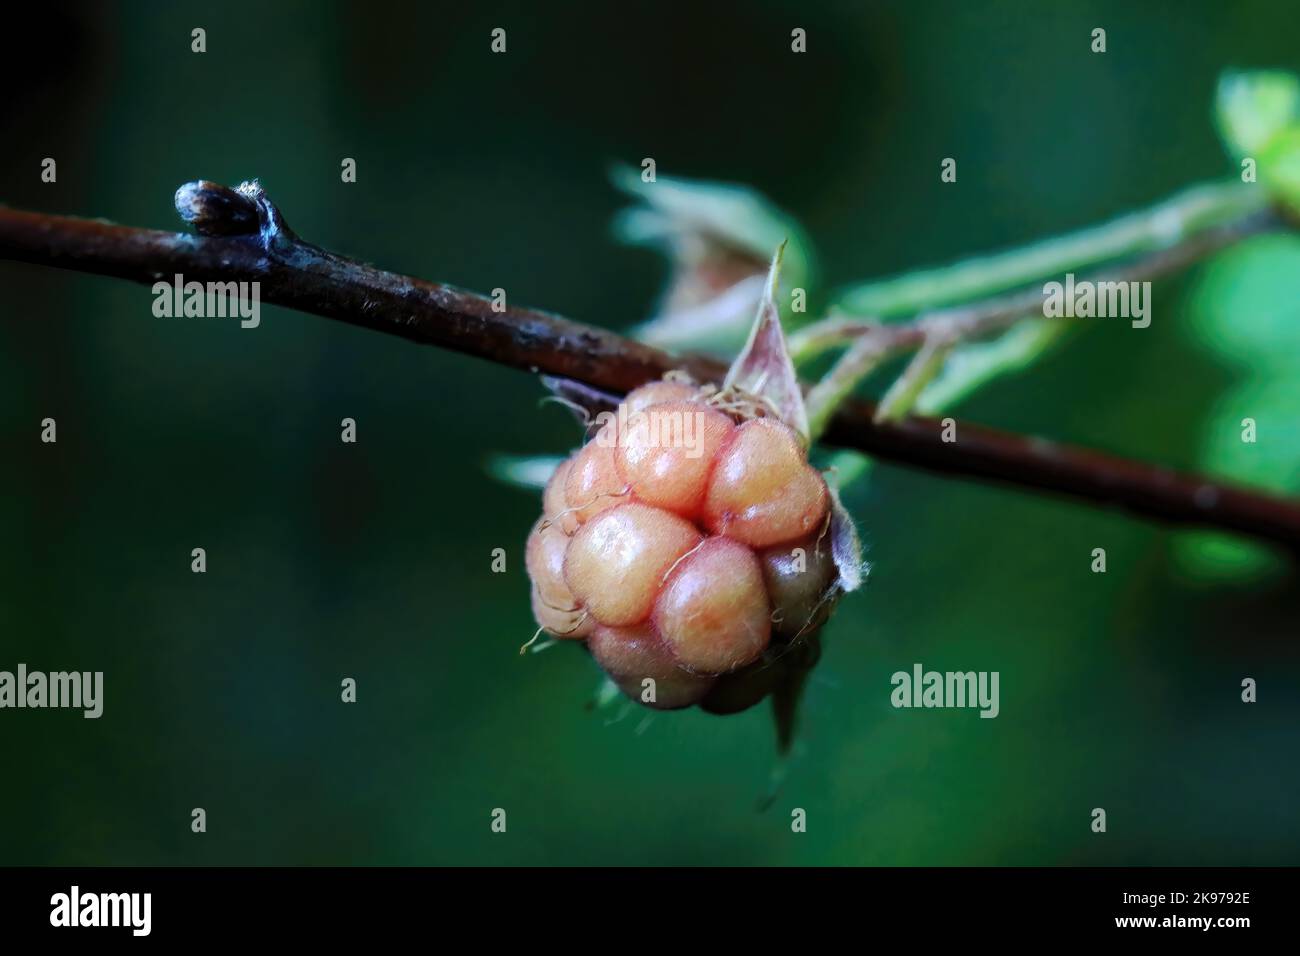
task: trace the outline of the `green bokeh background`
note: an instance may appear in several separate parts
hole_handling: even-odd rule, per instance
[[[104,670],[105,716],[95,722],[68,711],[0,711],[0,863],[39,864],[1230,864],[1295,863],[1300,846],[1296,578],[1209,587],[1179,572],[1172,531],[1088,506],[886,466],[846,496],[869,545],[873,579],[833,620],[804,712],[804,751],[769,811],[755,810],[773,762],[773,730],[765,708],[723,720],[695,712],[618,720],[586,709],[598,674],[574,647],[518,656],[532,629],[521,548],[539,500],[485,477],[492,453],[551,454],[573,447],[580,433],[527,374],[266,305],[256,331],[222,320],[156,320],[147,287],[0,262],[0,668]],[[171,191],[184,180],[260,178],[304,237],[366,260],[619,329],[647,316],[666,274],[660,258],[611,242],[608,223],[623,201],[606,181],[607,165],[654,156],[662,173],[747,182],[806,225],[830,287],[1083,226],[1230,170],[1211,125],[1212,90],[1223,67],[1299,66],[1300,16],[1291,2],[400,4],[136,3],[6,11],[0,134],[0,202],[172,228]],[[962,408],[963,417],[1185,468],[1196,463],[1204,416],[1244,369],[1215,361],[1182,328],[1191,282],[1161,283],[1150,330],[1099,322],[1027,373],[995,383]],[[934,668],[1001,671],[1001,715],[891,709],[889,675],[917,661]],[[939,183],[941,157],[959,157],[958,185]],[[492,27],[508,29],[509,54],[488,53]],[[808,29],[809,53],[789,53],[791,27]],[[42,157],[58,158],[58,184],[38,182]],[[58,445],[38,443],[43,417],[58,419]],[[190,574],[190,548],[207,548],[209,573]],[[358,420],[359,444],[339,443],[342,417]],[[1260,681],[1258,704],[1239,702],[1242,677]],[[1109,833],[1089,832],[1091,808],[1107,808]],[[1108,549],[1108,574],[1089,573],[1092,548]],[[208,53],[189,52],[191,27],[206,27]],[[358,680],[358,703],[339,703],[341,678]],[[1092,27],[1108,29],[1108,53],[1089,52]],[[358,183],[340,183],[342,157],[358,159]],[[489,573],[495,547],[509,550],[508,574]],[[207,809],[208,833],[190,832],[190,808]],[[793,807],[807,810],[807,834],[790,832]],[[506,835],[488,828],[495,807],[508,811]]]

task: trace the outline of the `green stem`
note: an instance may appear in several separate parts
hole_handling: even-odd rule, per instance
[[[852,344],[808,396],[807,406],[814,439],[834,414],[836,408],[885,358],[898,352],[921,348],[920,353],[882,400],[876,421],[897,420],[918,406],[934,409],[938,403],[959,399],[1003,371],[1026,365],[1053,341],[1065,322],[1042,316],[1042,290],[1031,287],[963,306],[929,311],[911,321],[886,323],[829,319],[809,327],[794,346],[801,359],[846,340]],[[1089,275],[1089,281],[1126,282],[1152,279],[1175,272],[1241,239],[1280,227],[1283,222],[1273,209],[1264,209],[1193,231],[1182,231],[1180,241]],[[1034,323],[1051,328],[1018,330],[995,343],[962,353],[963,361],[945,368],[945,360],[954,346],[997,333],[1032,315]],[[943,376],[926,389],[941,371]]]
[[[950,409],[987,383],[1000,376],[1026,368],[1059,339],[1066,331],[1076,327],[1065,321],[1046,321],[1036,318],[1030,318],[1011,328],[999,338],[989,342],[972,343],[951,355],[942,373],[920,393],[912,408],[921,415],[932,415]]]
[[[875,416],[876,423],[898,421],[908,414],[925,387],[941,372],[950,353],[956,343],[952,341],[929,340],[913,358],[911,362],[891,386],[878,404]]]
[[[888,352],[878,338],[868,333],[858,336],[830,370],[806,395],[805,404],[811,440],[815,442],[829,422],[835,411],[860,383],[884,360]]]
[[[842,313],[880,318],[904,314],[991,295],[1051,275],[1174,245],[1191,234],[1263,209],[1271,201],[1265,188],[1231,180],[1194,185],[1155,205],[1080,231],[1021,247],[858,285],[843,292],[835,308]]]
[[[827,482],[835,489],[842,490],[868,474],[873,460],[860,452],[849,450],[840,450],[831,457],[825,469]]]

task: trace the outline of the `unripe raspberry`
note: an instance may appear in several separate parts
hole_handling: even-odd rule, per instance
[[[831,550],[836,526],[832,520],[832,497],[790,425],[769,416],[775,406],[731,385],[718,392],[668,380],[647,385],[629,394],[620,413],[554,473],[543,495],[543,517],[528,540],[527,561],[537,621],[555,636],[584,638],[595,660],[627,696],[662,710],[698,704],[711,713],[735,713],[772,696],[780,727],[811,664],[800,664],[846,583]],[[654,680],[654,701],[647,700],[647,679]]]
[[[648,617],[665,577],[676,562],[700,542],[701,536],[691,523],[673,514],[638,503],[626,503],[601,513],[579,528],[569,544],[564,564],[564,577],[574,597],[599,623],[608,626],[624,626],[640,623]]]
[[[564,579],[564,562],[569,540],[557,524],[549,523],[544,518],[535,525],[528,539],[525,555],[527,569],[533,585],[532,604],[539,625],[556,637],[584,638],[593,630],[594,623],[577,604]]]
[[[731,674],[721,675],[699,702],[701,709],[714,715],[725,715],[743,712],[761,702],[776,688],[785,675],[786,669],[782,658],[778,655],[769,661],[769,655],[764,655],[757,660]]]
[[[547,604],[542,600],[536,587],[531,590],[530,600],[535,619],[543,630],[556,638],[586,638],[595,626],[595,622],[584,610],[566,611]]]
[[[788,426],[772,419],[760,418],[743,422],[718,457],[705,500],[703,515],[705,525],[714,533],[726,535],[753,547],[762,548],[799,538],[819,530],[828,515],[829,495],[823,478],[807,462],[806,455]]]
[[[726,715],[742,712],[759,703],[783,685],[789,686],[790,682],[802,680],[815,665],[820,657],[820,641],[814,632],[780,647],[774,646],[758,660],[731,674],[721,675],[698,704],[702,710],[717,715]]]
[[[711,676],[693,674],[679,667],[664,643],[651,626],[644,624],[626,628],[595,627],[588,641],[588,647],[596,661],[626,695],[656,709],[675,709],[695,704],[708,693],[715,681]],[[646,679],[653,679],[653,700],[647,700]]]
[[[636,499],[692,519],[697,517],[703,504],[716,456],[736,428],[730,417],[699,402],[676,401],[656,404],[634,414],[614,456],[621,478]]]
[[[585,523],[600,513],[628,500],[625,491],[625,483],[619,475],[614,456],[617,434],[616,424],[612,422],[603,426],[594,438],[585,445],[573,459],[565,480],[565,497],[569,511],[566,517],[571,517],[579,524]]]
[[[653,405],[662,403],[693,400],[697,397],[699,391],[696,386],[674,381],[655,381],[635,389],[626,396],[624,403],[630,413],[640,412]]]
[[[575,515],[568,513],[568,506],[565,491],[565,486],[573,461],[572,457],[562,462],[556,469],[547,483],[543,495],[543,516],[545,520],[558,524],[566,535],[571,535],[579,526]]]
[[[775,634],[787,638],[803,636],[818,630],[833,609],[838,592],[835,585],[838,573],[831,554],[829,541],[823,536],[815,534],[804,539],[768,548],[759,554],[768,594],[774,608],[772,625]]]
[[[707,538],[678,564],[655,604],[653,622],[678,662],[692,671],[717,674],[732,671],[757,659],[770,641],[770,609],[759,562],[752,551],[740,543],[724,537]]]

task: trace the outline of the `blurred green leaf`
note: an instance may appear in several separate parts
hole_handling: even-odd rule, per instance
[[[1189,330],[1200,346],[1240,367],[1245,377],[1222,395],[1205,423],[1199,462],[1204,470],[1233,481],[1288,495],[1300,492],[1300,239],[1287,235],[1262,236],[1220,255],[1204,269],[1193,291]],[[1263,547],[1222,535],[1198,532],[1180,536],[1175,549],[1180,564],[1198,577],[1216,580],[1251,577],[1280,568],[1280,559]],[[1243,440],[1248,418],[1254,424],[1254,442]]]
[[[874,460],[856,450],[838,450],[828,458],[824,466],[827,482],[841,491],[860,479],[867,478]]]
[[[1248,368],[1263,366],[1292,371],[1300,364],[1300,237],[1288,234],[1259,236],[1221,253],[1202,270],[1192,294],[1188,328],[1202,347]]]
[[[761,295],[768,262],[776,248],[785,243],[783,270],[787,293],[778,304],[784,323],[792,329],[808,319],[807,302],[813,275],[811,244],[799,224],[754,190],[738,185],[682,179],[660,175],[648,183],[636,169],[619,165],[610,173],[615,184],[640,203],[621,212],[614,222],[614,233],[626,243],[656,247],[668,255],[674,270],[655,317],[633,330],[638,338],[664,348],[731,354],[744,342]],[[805,305],[798,313],[792,307],[792,297],[799,288]]]
[[[489,474],[500,482],[527,489],[543,489],[556,469],[563,461],[562,457],[550,456],[518,456],[503,454],[497,454],[488,459],[486,468]]]
[[[1237,385],[1219,401],[1207,423],[1202,444],[1202,461],[1210,470],[1264,489],[1282,493],[1300,493],[1300,369],[1299,365],[1279,376],[1268,375]],[[1242,440],[1247,420],[1254,423],[1254,441]]]
[[[761,301],[766,280],[762,274],[754,274],[699,305],[666,312],[632,330],[634,337],[657,347],[674,351],[693,351],[710,352],[725,357],[733,353],[741,342]]]
[[[1281,572],[1285,563],[1266,548],[1235,536],[1207,531],[1198,531],[1181,534],[1175,543],[1174,558],[1180,568],[1197,578],[1212,583],[1224,583],[1254,579]]]
[[[810,241],[798,223],[756,191],[741,185],[657,175],[654,182],[644,182],[638,169],[616,165],[610,176],[617,187],[644,204],[624,210],[615,220],[614,231],[620,239],[631,244],[660,245],[688,234],[707,237],[756,259],[764,267],[780,243],[787,242],[783,267],[787,283],[800,287],[810,276],[812,261]]]
[[[1225,73],[1219,84],[1216,107],[1219,130],[1230,153],[1239,160],[1250,157],[1256,161],[1258,180],[1274,195],[1291,205],[1300,207],[1300,78],[1281,70]]]
[[[1294,126],[1279,134],[1264,152],[1260,161],[1259,178],[1274,195],[1293,208],[1300,209],[1300,126]]]
[[[1300,82],[1295,75],[1281,71],[1262,71],[1240,72],[1232,71],[1224,74],[1219,83],[1216,107],[1220,133],[1233,153],[1239,155],[1254,155],[1265,150],[1278,135],[1294,125],[1300,113]]]

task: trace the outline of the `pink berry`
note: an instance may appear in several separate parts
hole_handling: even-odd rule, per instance
[[[629,417],[629,424],[620,440],[615,459],[621,478],[638,500],[692,519],[698,516],[718,451],[736,428],[729,417],[698,402],[669,402],[654,405]]]
[[[775,689],[785,675],[785,665],[779,656],[769,661],[766,655],[733,673],[720,676],[699,703],[702,710],[717,715],[726,715],[742,712],[759,703]]]
[[[730,441],[719,454],[707,492],[703,513],[705,525],[716,534],[723,534],[758,549],[798,538],[817,531],[827,518],[829,497],[823,478],[807,462],[805,454],[789,427],[770,419],[754,419],[741,424]]]
[[[546,524],[544,518],[536,524],[528,539],[525,556],[527,570],[533,585],[533,607],[539,624],[555,637],[581,638],[590,633],[594,625],[578,605],[564,579],[564,563],[569,541],[557,524]]]
[[[792,430],[777,419],[757,418],[744,402],[715,405],[705,400],[707,392],[681,382],[655,382],[629,393],[620,415],[556,470],[543,493],[543,518],[529,536],[526,559],[537,623],[553,635],[585,639],[595,660],[628,697],[664,710],[697,704],[711,713],[735,713],[771,696],[779,706],[812,665],[818,632],[840,592],[828,534],[829,492]]]
[[[595,626],[594,620],[581,609],[574,611],[566,611],[547,604],[541,598],[538,590],[535,586],[530,595],[531,605],[536,621],[548,634],[558,638],[572,638],[579,639],[587,637]]]
[[[717,674],[732,671],[753,661],[764,651],[770,641],[770,611],[759,562],[751,550],[738,542],[722,537],[708,538],[678,564],[655,604],[653,622],[678,661],[692,671]]]
[[[698,394],[698,389],[694,386],[679,382],[667,381],[655,381],[642,386],[634,390],[627,395],[624,402],[628,412],[639,412],[655,404],[693,400]]]
[[[570,515],[581,525],[598,514],[627,501],[625,483],[619,475],[614,456],[617,437],[617,426],[610,421],[574,457],[565,479],[565,497]]]
[[[697,703],[710,689],[715,681],[712,677],[693,674],[679,667],[668,649],[651,626],[644,624],[626,628],[595,627],[588,641],[588,647],[596,661],[627,696],[656,709],[676,709]]]
[[[567,459],[558,466],[547,483],[543,495],[543,518],[560,526],[566,535],[570,535],[579,527],[576,515],[567,512],[569,508],[565,493],[566,481],[575,456]]]
[[[838,574],[831,554],[829,535],[815,535],[766,549],[759,554],[768,594],[774,607],[773,630],[786,639],[806,635],[818,630],[828,617],[838,597],[835,584]]]
[[[624,626],[640,623],[646,619],[669,571],[678,560],[699,543],[701,536],[691,523],[673,514],[638,503],[626,503],[603,512],[579,528],[570,542],[564,564],[565,580],[576,599],[599,623],[609,626]]]

